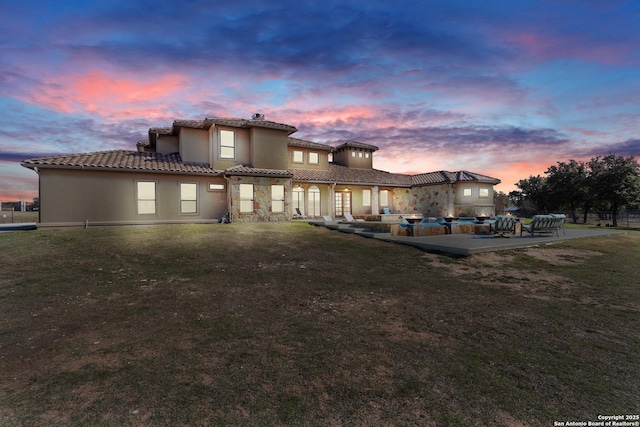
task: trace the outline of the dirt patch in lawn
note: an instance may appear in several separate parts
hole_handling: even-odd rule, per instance
[[[594,251],[565,248],[535,247],[509,252],[491,252],[471,255],[461,259],[454,260],[440,255],[430,254],[423,255],[435,268],[446,270],[448,274],[466,277],[481,285],[504,287],[522,292],[526,294],[536,294],[542,291],[546,294],[550,287],[560,290],[568,290],[573,288],[577,283],[546,268],[539,268],[545,264],[556,266],[562,266],[579,265],[602,254]],[[531,263],[516,262],[524,256],[531,258]]]

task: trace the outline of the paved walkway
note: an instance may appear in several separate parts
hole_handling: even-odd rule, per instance
[[[467,255],[484,252],[551,244],[579,238],[586,238],[625,233],[623,231],[605,228],[573,229],[565,229],[558,237],[554,234],[537,235],[533,238],[527,233],[506,238],[489,235],[459,234],[419,237],[393,236],[389,233],[377,233],[362,231],[347,224],[327,223],[329,224],[315,223],[340,231],[391,242],[414,246],[429,252],[440,252],[458,255]]]

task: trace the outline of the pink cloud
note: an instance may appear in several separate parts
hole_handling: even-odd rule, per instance
[[[529,56],[545,60],[563,58],[572,58],[612,65],[630,65],[629,55],[635,47],[621,42],[617,44],[610,42],[606,43],[596,40],[589,40],[582,36],[573,35],[569,36],[554,36],[541,33],[523,32],[516,32],[502,35],[505,40],[517,46],[517,49],[527,52]]]
[[[23,98],[28,102],[65,113],[90,112],[112,119],[130,118],[134,116],[149,118],[164,117],[167,104],[179,94],[187,84],[187,77],[181,75],[147,76],[143,78],[124,77],[113,75],[101,70],[93,70],[78,76],[69,74],[46,80],[40,87]]]

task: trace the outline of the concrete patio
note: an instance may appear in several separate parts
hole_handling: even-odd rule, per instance
[[[390,242],[413,246],[428,252],[439,252],[462,256],[485,252],[553,244],[574,239],[604,236],[625,233],[622,231],[608,228],[568,229],[561,230],[558,236],[551,234],[537,235],[533,237],[528,233],[513,235],[509,237],[498,237],[491,235],[459,234],[451,234],[436,236],[421,237],[393,236],[389,233],[371,232],[364,228],[353,227],[350,223],[332,222],[312,222],[312,223],[342,232],[356,234],[364,237],[373,238]]]

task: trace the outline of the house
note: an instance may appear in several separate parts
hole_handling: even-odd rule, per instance
[[[213,117],[202,120],[176,120],[171,127],[149,129],[148,140],[137,143],[137,150],[119,150],[28,159],[21,163],[39,174],[40,222],[42,226],[93,224],[105,225],[167,223],[218,222],[228,211],[232,221],[291,221],[296,208],[309,217],[380,214],[384,208],[397,213],[419,213],[428,216],[469,216],[494,214],[493,187],[500,180],[468,171],[451,172],[443,171],[411,175],[386,172],[373,168],[373,158],[378,146],[350,141],[335,147],[292,137],[297,130],[294,126],[269,121],[258,113],[251,119]]]

